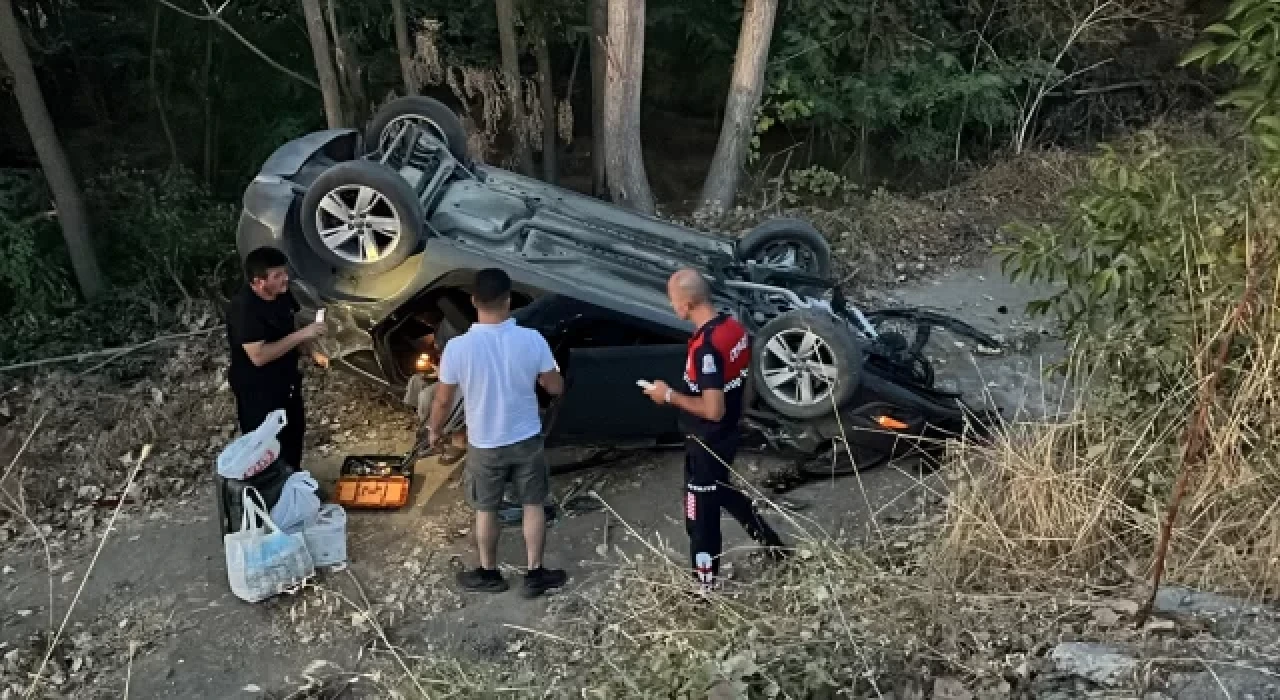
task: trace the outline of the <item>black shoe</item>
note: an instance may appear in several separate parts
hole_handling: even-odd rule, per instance
[[[529,570],[525,577],[522,595],[527,598],[534,598],[551,589],[562,587],[568,580],[567,573],[563,570],[555,569],[539,568]]]
[[[498,570],[476,568],[458,573],[456,578],[460,587],[467,591],[476,592],[498,593],[508,590],[509,586],[506,580]]]

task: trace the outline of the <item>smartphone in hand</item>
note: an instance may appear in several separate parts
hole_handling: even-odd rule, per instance
[[[316,312],[315,323],[324,323],[325,317],[325,309],[321,308]]]

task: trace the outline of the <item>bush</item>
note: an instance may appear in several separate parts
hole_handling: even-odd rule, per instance
[[[187,171],[147,171],[120,167],[105,172],[85,182],[85,196],[102,265],[112,286],[105,295],[90,304],[79,304],[71,279],[69,262],[56,220],[39,215],[38,204],[49,201],[41,180],[31,175],[0,174],[0,247],[6,255],[0,257],[0,359],[10,362],[37,356],[54,356],[139,342],[172,330],[189,330],[209,320],[206,306],[195,302],[220,286],[224,277],[236,274],[234,236],[237,207],[217,200]]]
[[[120,288],[144,290],[147,297],[160,302],[172,301],[197,294],[219,265],[235,259],[234,235],[238,210],[234,204],[215,200],[207,189],[188,170],[156,171],[118,167],[106,171],[86,182],[86,196],[112,284]]]

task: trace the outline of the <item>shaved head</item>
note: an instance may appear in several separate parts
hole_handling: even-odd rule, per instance
[[[669,279],[667,287],[668,295],[673,307],[681,318],[687,320],[691,312],[701,307],[710,307],[711,297],[711,289],[704,277],[698,271],[688,268],[682,268],[674,273]]]

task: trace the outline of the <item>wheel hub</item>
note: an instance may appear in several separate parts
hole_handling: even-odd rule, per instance
[[[331,252],[346,261],[358,264],[368,264],[377,262],[388,256],[400,241],[402,217],[388,197],[371,187],[360,185],[344,185],[335,188],[325,195],[316,211],[316,228],[323,243]]]
[[[762,377],[766,385],[786,402],[802,406],[810,406],[830,399],[838,380],[838,370],[832,349],[818,334],[806,329],[792,329],[779,332],[765,346],[762,370]]]

